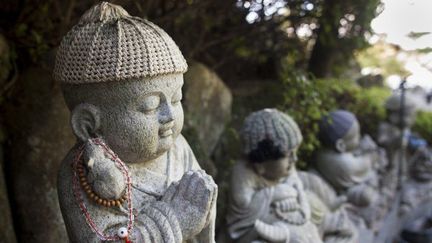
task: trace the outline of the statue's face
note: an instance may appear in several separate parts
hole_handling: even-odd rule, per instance
[[[432,152],[428,149],[420,149],[414,155],[412,160],[413,162],[411,167],[411,171],[413,175],[413,177],[419,181],[424,181],[424,182],[432,180]]]
[[[343,141],[345,145],[345,151],[352,151],[359,147],[361,137],[360,130],[360,126],[358,122],[359,121],[354,121],[353,125],[351,127],[348,132],[347,132],[343,138]]]
[[[117,153],[122,160],[129,163],[135,163],[148,161],[158,157],[170,149],[181,131],[184,117],[181,103],[182,95],[181,89],[183,84],[183,74],[171,74],[138,81],[123,82],[119,82],[106,94],[111,96],[105,104],[99,104],[101,111],[101,124],[100,133],[112,150]]]
[[[416,116],[416,114],[415,109],[409,108],[410,109],[407,108],[404,112],[402,119],[404,127],[410,127],[414,124]],[[388,115],[388,119],[390,123],[398,127],[400,127],[400,123],[401,121],[400,117],[400,113],[399,109],[398,111],[387,110]]]
[[[263,170],[262,176],[269,180],[276,181],[282,178],[289,176],[298,159],[297,154],[297,149],[294,149],[289,151],[285,157],[275,160],[266,161],[261,164],[261,165],[264,169]]]

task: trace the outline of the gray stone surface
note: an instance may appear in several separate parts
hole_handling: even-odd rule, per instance
[[[402,185],[401,192],[401,204],[399,210],[399,214],[403,216],[410,213],[414,209],[418,206],[432,201],[432,196],[430,192],[432,191],[432,149],[425,147],[416,151],[410,159],[409,166],[409,179]]]
[[[244,144],[245,159],[238,160],[232,171],[230,201],[227,218],[229,238],[236,242],[287,242],[316,243],[322,242],[317,228],[311,221],[311,214],[309,202],[294,165],[297,160],[296,151],[302,140],[302,135],[296,123],[288,116],[274,109],[265,109],[253,113],[246,118],[242,133]]]
[[[394,193],[391,187],[389,193],[388,186],[380,178],[380,173],[386,173],[383,169],[387,164],[387,159],[383,150],[376,145],[372,139],[368,136],[361,138],[359,124],[354,115],[354,119],[345,119],[342,127],[351,126],[345,133],[332,132],[336,135],[330,139],[320,138],[324,145],[322,149],[317,152],[315,158],[314,167],[318,172],[339,194],[347,196],[348,210],[351,218],[356,225],[360,236],[360,242],[367,242],[363,237],[368,236],[369,240],[379,229],[393,199]],[[337,118],[341,114],[345,114],[346,111],[330,112],[330,120],[335,116],[338,120],[342,120]],[[331,129],[324,125],[320,125],[320,129]],[[320,134],[327,134],[330,132],[320,131]],[[327,122],[327,118],[323,118],[322,123]],[[333,144],[327,142],[333,140]]]
[[[198,170],[199,166],[187,142],[180,134],[183,121],[183,113],[180,103],[171,104],[173,98],[177,97],[175,92],[180,92],[183,81],[181,74],[156,77],[148,80],[123,83],[106,83],[81,86],[64,86],[65,96],[69,104],[74,104],[78,100],[86,99],[91,105],[80,104],[72,111],[72,126],[75,134],[82,142],[87,141],[88,135],[96,133],[97,137],[102,137],[113,151],[128,165],[133,183],[132,197],[136,210],[144,212],[155,206],[150,202],[161,203],[157,199],[161,197],[169,198],[168,210],[172,210],[177,220],[171,224],[185,224],[182,230],[191,227],[200,232],[203,226],[195,225],[197,220],[207,219],[206,224],[214,223],[214,216],[210,209],[214,208],[216,197],[216,187],[211,178],[204,174],[194,173],[181,180],[183,174],[190,170]],[[72,173],[70,165],[78,149],[74,148],[66,158],[60,171],[58,184],[60,200],[71,242],[92,242],[97,240],[96,236],[87,226],[72,191]],[[83,198],[94,219],[102,230],[109,232],[111,228],[116,226],[115,222],[125,220],[126,216],[121,209],[108,209],[96,204],[87,198]],[[148,220],[148,214],[137,218],[136,237],[146,237],[150,234],[163,235],[173,229],[161,227],[160,232],[154,231],[148,231],[144,228]],[[155,111],[156,115],[136,112],[134,104],[152,102],[151,96],[156,93],[163,97]],[[92,113],[93,121],[100,120],[100,127],[95,123],[83,128],[82,124],[86,122],[89,106],[99,110]],[[185,240],[193,237],[197,232],[190,233],[186,231],[179,237]],[[186,190],[185,195],[175,193],[180,190]],[[112,180],[124,180],[123,177],[113,177]],[[211,234],[204,242],[212,242]],[[202,191],[203,196],[196,192],[191,188]],[[190,203],[192,212],[185,210]],[[101,164],[94,157],[94,165]],[[170,198],[169,193],[174,193],[174,198]],[[184,202],[179,201],[182,197],[186,198]],[[94,166],[88,173],[96,169]],[[125,110],[125,104],[130,104]],[[112,220],[107,220],[108,214]],[[177,204],[184,207],[177,208]],[[183,187],[192,187],[187,190]],[[164,242],[170,242],[166,238]]]
[[[185,114],[188,118],[185,122],[186,137],[195,137],[193,146],[200,150],[202,154],[198,153],[197,155],[200,164],[214,176],[216,168],[210,158],[225,128],[226,124],[230,121],[231,117],[232,95],[230,90],[218,76],[215,72],[210,69],[203,64],[196,62],[192,62],[184,77],[185,81],[184,90],[184,106]]]
[[[5,105],[6,113],[5,126],[8,130],[7,157],[7,172],[11,178],[10,183],[11,201],[14,205],[13,209],[17,235],[20,242],[50,243],[67,241],[67,237],[59,207],[56,186],[56,177],[60,162],[67,150],[76,141],[69,128],[69,115],[68,110],[63,100],[59,85],[53,81],[51,71],[36,67],[29,67],[23,74],[22,72],[15,88],[16,102]]]
[[[311,206],[311,221],[318,226],[320,233],[323,237],[323,242],[328,243],[340,243],[344,242],[349,243],[354,243],[359,242],[359,236],[360,234],[351,220],[345,208],[347,197],[345,196],[338,196],[333,188],[325,181],[320,177],[314,173],[308,172],[299,172],[299,176],[302,182]],[[360,241],[364,243],[368,241]]]
[[[120,228],[131,226],[131,209],[135,215],[133,227],[128,229],[129,239],[133,242],[214,242],[214,233],[216,210],[217,187],[212,178],[201,170],[189,145],[181,134],[184,118],[181,101],[182,97],[183,75],[182,70],[175,70],[169,73],[154,62],[148,61],[150,71],[137,68],[133,74],[136,78],[128,78],[130,73],[121,71],[123,78],[116,81],[110,81],[117,78],[92,76],[90,80],[81,80],[79,85],[62,82],[65,99],[71,111],[71,121],[72,129],[78,141],[63,161],[58,178],[58,188],[60,203],[70,242],[98,242],[108,236],[115,237]],[[136,28],[128,31],[137,31],[137,35],[157,28],[159,35],[149,34],[135,40],[133,47],[127,46],[130,55],[135,55],[134,51],[156,42],[162,43],[171,37],[151,23],[128,16],[121,7],[101,2],[84,16],[84,25],[101,25],[125,31],[120,25],[105,25],[107,21],[134,23]],[[169,63],[170,58],[182,59],[169,56],[180,52],[175,45],[168,45],[168,54],[158,55],[167,50],[156,49],[149,53],[148,59]],[[102,200],[120,200],[121,189],[125,190],[126,200],[114,206],[107,207],[101,204]],[[75,173],[79,174],[84,186],[74,187]],[[75,172],[70,163],[83,163],[84,169]],[[89,144],[89,140],[102,142],[108,147],[99,145],[95,147]],[[60,52],[56,61],[62,64],[64,56]],[[98,68],[112,68],[111,63],[107,62]],[[83,215],[83,204],[87,208],[88,216]],[[96,228],[90,228],[87,222],[93,221]],[[111,155],[111,150],[124,164]],[[80,62],[72,62],[68,65],[80,65]],[[66,37],[65,42],[64,50],[68,50]],[[100,200],[94,200],[94,193]],[[121,58],[113,61],[121,63]],[[130,177],[131,183],[127,183]]]
[[[405,102],[403,107],[404,113],[401,120],[401,94],[395,93],[387,99],[385,106],[387,111],[386,121],[384,121],[380,124],[378,132],[377,139],[378,144],[386,149],[390,160],[390,165],[398,162],[394,161],[399,158],[393,158],[398,151],[405,153],[406,147],[408,142],[407,139],[411,132],[410,130],[415,120],[416,116],[417,107],[415,102],[411,96],[407,94],[405,98]],[[401,129],[401,122],[403,122],[403,126]],[[407,160],[407,157],[402,159]]]
[[[403,109],[405,114],[401,117],[401,94],[399,93],[395,93],[387,99],[385,106],[387,111],[387,115],[386,120],[380,123],[378,130],[377,143],[386,150],[386,152],[388,159],[388,164],[385,169],[388,172],[381,175],[381,180],[389,187],[393,186],[394,187],[393,191],[400,189],[409,176],[408,173],[408,164],[410,155],[407,149],[410,135],[411,135],[411,127],[415,121],[417,108],[414,99],[408,94],[406,95]],[[403,127],[401,122],[402,117]]]

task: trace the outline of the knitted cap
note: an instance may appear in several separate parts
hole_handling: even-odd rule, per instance
[[[289,116],[275,109],[265,109],[251,113],[245,120],[242,131],[242,134],[244,142],[244,153],[248,154],[252,151],[258,148],[259,143],[265,140],[271,141],[273,145],[279,147],[284,150],[289,150],[294,148],[301,144],[302,140],[302,134],[296,122]]]
[[[385,105],[386,109],[393,111],[400,111],[401,99],[401,94],[399,93],[395,93],[389,97],[386,101]],[[405,109],[414,109],[415,111],[416,105],[412,97],[408,94],[406,94],[404,98]]]
[[[327,115],[322,118],[319,124],[319,138],[322,143],[328,146],[334,146],[337,140],[343,138],[352,126],[357,119],[354,114],[348,111],[344,110],[337,110],[331,112]]]
[[[89,83],[113,81],[136,79],[158,75],[187,72],[187,64],[178,47],[165,31],[149,21],[136,17],[132,17],[120,6],[105,2],[101,2],[90,9],[82,16],[78,24],[71,29],[63,39],[58,50],[54,72],[54,78],[65,83]]]

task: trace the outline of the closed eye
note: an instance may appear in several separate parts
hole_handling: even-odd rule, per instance
[[[153,112],[159,107],[160,103],[160,96],[158,95],[149,95],[143,99],[140,105],[140,111],[148,114]]]

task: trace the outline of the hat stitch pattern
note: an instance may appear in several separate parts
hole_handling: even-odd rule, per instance
[[[74,84],[129,80],[160,75],[187,72],[187,63],[178,47],[169,35],[158,26],[147,20],[130,16],[122,7],[104,2],[89,10],[63,39],[58,50],[54,72],[54,78],[62,82]]]
[[[266,109],[254,112],[248,116],[245,120],[242,132],[244,143],[244,151],[246,154],[257,148],[258,143],[266,139],[270,139],[275,143],[274,145],[288,149],[292,149],[301,143],[302,137],[300,129],[293,119],[287,115],[275,109]]]

